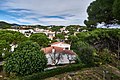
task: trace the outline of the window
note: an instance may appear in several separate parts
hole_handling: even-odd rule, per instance
[[[68,47],[64,48],[68,50],[69,48]]]

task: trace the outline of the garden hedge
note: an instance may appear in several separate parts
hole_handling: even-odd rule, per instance
[[[64,67],[55,68],[55,69],[48,70],[44,72],[36,73],[32,75],[26,76],[18,79],[21,80],[39,80],[44,79],[50,77],[54,77],[52,76],[58,75],[63,73],[75,71],[80,70],[83,68],[88,67],[82,64],[70,64],[72,65],[68,65]]]

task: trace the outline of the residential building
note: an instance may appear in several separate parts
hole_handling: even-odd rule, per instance
[[[62,42],[56,42],[50,45],[52,46],[44,48],[40,49],[43,51],[44,51],[46,57],[48,61],[47,65],[53,65],[60,64],[64,64],[75,63],[76,55],[76,53],[71,50],[70,49],[70,45]]]
[[[70,50],[70,44],[69,44],[62,42],[55,42],[50,45],[52,46],[60,47],[64,49]]]

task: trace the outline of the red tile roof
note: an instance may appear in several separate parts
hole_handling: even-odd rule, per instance
[[[62,53],[66,54],[75,55],[77,54],[71,50],[63,50]]]
[[[40,49],[43,50],[45,54],[49,54],[52,53],[52,49],[55,49],[56,54],[57,53],[61,53],[73,55],[76,55],[76,53],[70,50],[64,50],[63,48],[59,47],[51,46],[53,47],[48,47]]]
[[[63,51],[63,48],[59,47],[54,47],[56,46],[52,47],[54,46],[50,47],[42,48],[43,51],[45,51],[43,52],[47,54],[52,53],[52,49],[55,49],[55,52],[60,53]]]

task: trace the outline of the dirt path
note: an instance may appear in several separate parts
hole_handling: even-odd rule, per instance
[[[110,65],[107,65],[106,68],[107,69],[111,70],[112,73],[120,77],[120,70]]]

